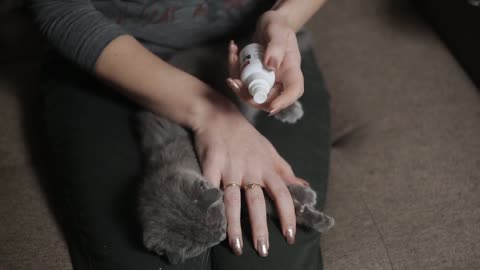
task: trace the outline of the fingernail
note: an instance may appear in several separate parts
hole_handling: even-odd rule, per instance
[[[230,243],[231,248],[232,248],[235,255],[240,256],[242,253],[242,248],[240,238],[237,236],[233,238]]]
[[[275,114],[282,109],[281,108],[281,107],[274,109],[270,111],[269,116],[273,116]]]
[[[272,70],[278,69],[277,68],[277,64],[275,59],[273,58],[269,58],[267,61],[267,65],[266,63],[267,68],[271,69]]]
[[[231,88],[237,91],[240,89],[238,85],[230,78],[227,78],[226,81],[227,85]]]
[[[258,251],[260,256],[264,257],[268,256],[268,250],[265,238],[261,238],[257,240],[257,251]]]
[[[293,245],[295,242],[294,230],[293,226],[288,226],[287,230],[285,234],[286,238],[288,244]]]

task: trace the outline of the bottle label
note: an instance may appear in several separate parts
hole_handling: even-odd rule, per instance
[[[241,66],[241,70],[243,70],[246,66],[250,64],[250,61],[248,60],[242,63],[244,64]]]
[[[240,53],[240,66],[241,72],[247,66],[253,62],[257,62],[262,63],[263,55],[263,47],[259,44],[254,44],[256,43],[246,46]]]

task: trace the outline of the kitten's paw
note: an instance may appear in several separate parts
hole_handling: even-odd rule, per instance
[[[309,206],[305,206],[302,213],[297,213],[297,223],[305,226],[310,227],[320,232],[324,232],[331,228],[334,224],[334,219],[331,217],[319,211],[314,208]]]
[[[302,206],[312,206],[312,207],[316,204],[317,196],[316,192],[311,188],[307,186],[298,185],[290,184],[288,188],[292,197],[292,198],[296,204],[297,205]]]
[[[160,255],[166,255],[172,264],[180,263],[188,259],[199,255],[226,238],[226,219],[223,201],[223,192],[209,184],[199,173],[186,170],[181,170],[166,176],[162,180],[153,178],[146,180],[141,193],[140,210],[144,233],[143,237],[145,246]]]
[[[303,117],[304,113],[302,105],[299,101],[297,101],[292,104],[274,115],[275,118],[285,123],[289,123],[292,124],[296,122]]]
[[[305,226],[313,228],[321,232],[325,232],[334,225],[334,219],[327,215],[315,209],[317,199],[317,195],[315,191],[311,188],[307,186],[297,185],[290,184],[292,185],[287,185],[293,199],[297,223]]]

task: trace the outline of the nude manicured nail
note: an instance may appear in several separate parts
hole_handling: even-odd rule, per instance
[[[288,226],[288,227],[285,234],[286,239],[288,244],[293,245],[295,242],[295,235],[293,226]]]
[[[257,240],[257,250],[260,256],[264,257],[268,256],[268,249],[265,238],[261,238]]]
[[[226,82],[229,87],[237,91],[240,89],[238,85],[230,78],[226,79]]]
[[[269,116],[273,116],[275,114],[279,111],[281,110],[281,108],[277,108],[272,110],[271,110],[269,114]]]
[[[240,239],[237,235],[237,237],[235,237],[231,240],[230,245],[234,253],[234,254],[238,256],[242,254],[242,248]]]
[[[267,62],[266,66],[270,69],[272,70],[276,70],[277,68],[277,64],[275,59],[273,58],[269,58],[267,61]]]

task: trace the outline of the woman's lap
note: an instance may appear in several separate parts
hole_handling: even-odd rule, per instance
[[[270,245],[269,256],[265,258],[258,256],[252,245],[248,215],[242,209],[242,218],[244,234],[243,256],[237,257],[230,250],[227,240],[212,248],[209,252],[175,266],[169,265],[165,258],[146,251],[141,243],[141,228],[135,216],[136,187],[141,175],[141,156],[134,124],[135,105],[86,74],[61,60],[56,60],[48,66],[42,88],[45,92],[45,106],[44,115],[46,131],[51,147],[52,177],[67,221],[65,230],[75,269],[245,269],[321,269],[319,242],[319,233],[302,227],[298,227],[295,246],[287,245],[276,220],[269,218]],[[319,197],[319,204],[323,205],[328,166],[328,105],[322,82],[317,71],[309,75],[310,65],[304,72],[307,90],[303,101],[306,113],[303,120],[291,127],[264,117],[259,118],[259,129],[270,139],[277,149],[292,165],[298,175],[310,181],[313,188],[317,190]],[[303,143],[293,144],[296,138]]]
[[[169,268],[166,260],[147,252],[142,248],[141,231],[135,217],[135,203],[136,185],[141,169],[141,160],[133,125],[135,106],[77,69],[60,60],[56,62],[49,64],[48,79],[42,84],[45,100],[44,118],[47,135],[51,146],[52,160],[55,185],[66,216],[66,230],[74,266],[81,265],[78,269],[159,269],[192,269],[179,267]]]

